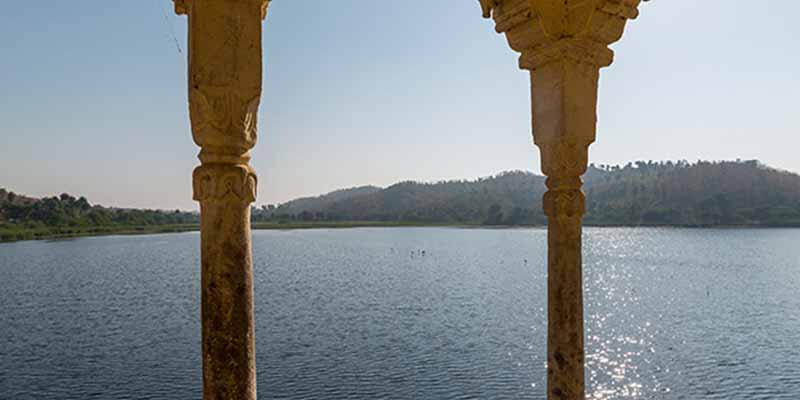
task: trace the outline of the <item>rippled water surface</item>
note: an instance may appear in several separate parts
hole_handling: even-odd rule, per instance
[[[537,229],[512,230],[387,228],[367,229],[253,232],[259,399],[545,399],[546,294],[545,289],[546,231]],[[615,229],[586,229],[584,242],[588,397],[594,399],[800,399],[800,230]],[[199,300],[199,235],[193,234],[89,238],[61,241],[0,244],[0,399],[199,399],[201,395]]]

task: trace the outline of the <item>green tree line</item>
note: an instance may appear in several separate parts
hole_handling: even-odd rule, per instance
[[[148,227],[194,224],[200,222],[197,214],[178,210],[170,211],[109,208],[90,204],[85,197],[76,198],[66,193],[58,196],[34,199],[18,195],[0,188],[0,240],[30,239],[42,236],[67,235],[85,233],[98,233],[128,230],[142,230]]]
[[[717,162],[699,161],[694,163],[639,161],[623,165],[591,165],[584,176],[587,201],[586,225],[667,226],[800,226],[800,175],[771,168],[753,160]],[[362,222],[406,225],[425,224],[461,224],[506,226],[529,225],[544,225],[547,221],[542,211],[542,197],[546,189],[544,177],[526,171],[511,171],[475,180],[457,180],[426,183],[406,181],[384,188],[368,186],[339,190],[322,196],[297,199],[286,203],[252,208],[253,222],[271,225],[309,226],[315,224]],[[84,197],[77,198],[67,194],[35,200],[0,188],[0,241],[65,235],[107,233],[125,231],[163,231],[196,229],[199,219],[197,212],[110,208],[92,204]]]

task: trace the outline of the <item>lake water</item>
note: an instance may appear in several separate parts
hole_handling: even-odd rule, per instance
[[[546,348],[546,231],[538,229],[377,228],[337,230],[257,231],[253,233],[259,399],[544,399]],[[584,242],[588,397],[592,399],[800,399],[800,230],[609,229],[586,229]],[[0,244],[0,399],[199,399],[201,395],[199,300],[199,235],[191,234],[87,238],[59,241]]]

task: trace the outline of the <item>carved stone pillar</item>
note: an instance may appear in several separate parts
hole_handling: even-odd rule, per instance
[[[249,151],[256,144],[257,130],[256,121],[262,86],[262,21],[266,12],[267,0],[174,0],[177,14],[187,14],[189,19],[188,72],[189,107],[194,142],[202,148],[199,155],[201,165],[195,169],[193,176],[194,199],[200,202],[201,216],[201,249],[203,398],[207,400],[256,399],[254,321],[252,263],[250,231],[250,205],[256,198],[257,176],[249,164]]]
[[[589,146],[595,140],[597,96],[599,69],[611,64],[614,54],[607,46],[620,39],[627,19],[637,17],[639,0],[480,0],[485,17],[494,17],[497,32],[504,33],[511,47],[521,53],[520,67],[531,72],[533,130],[534,142],[541,150],[541,165],[548,189],[544,197],[544,211],[548,218],[548,399],[585,399],[581,234],[585,204],[581,176],[586,172]]]

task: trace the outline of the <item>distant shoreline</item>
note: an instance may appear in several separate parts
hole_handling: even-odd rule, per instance
[[[126,226],[84,227],[51,227],[30,229],[0,230],[0,243],[35,240],[46,240],[85,237],[117,235],[135,235],[191,232],[200,230],[200,224],[176,224],[174,225]],[[318,221],[316,222],[295,222],[287,223],[255,222],[250,224],[253,230],[285,230],[308,229],[334,229],[376,227],[461,227],[469,226],[469,224],[446,224],[372,221],[354,221],[330,222]]]
[[[176,233],[195,232],[200,230],[200,224],[185,224],[179,225],[120,227],[59,227],[12,231],[0,231],[0,243],[41,240],[48,240],[84,237],[138,235]],[[286,223],[256,222],[251,224],[252,230],[292,230],[315,229],[339,229],[362,228],[435,227],[473,229],[519,229],[532,228],[545,229],[547,225],[488,225],[476,223],[436,223],[393,221],[332,221],[328,222],[319,221],[315,222],[296,222]],[[771,225],[641,225],[585,224],[584,228],[668,228],[691,229],[785,229],[800,228],[800,226],[788,225],[775,226]]]
[[[713,162],[699,161],[693,164],[683,161],[629,163],[624,166],[590,166],[584,176],[586,197],[584,226],[609,227],[742,228],[800,227],[800,175],[770,168],[755,160]],[[251,219],[254,229],[306,229],[329,228],[437,226],[472,228],[542,227],[548,224],[543,205],[547,178],[525,171],[506,171],[492,176],[473,180],[455,180],[425,183],[405,181],[386,187],[364,186],[338,190],[316,197],[303,197],[281,204],[251,206]],[[195,231],[199,229],[200,216],[197,212],[107,207],[91,204],[88,199],[67,194],[37,199],[0,188],[0,241],[10,241],[119,234],[135,234]]]

